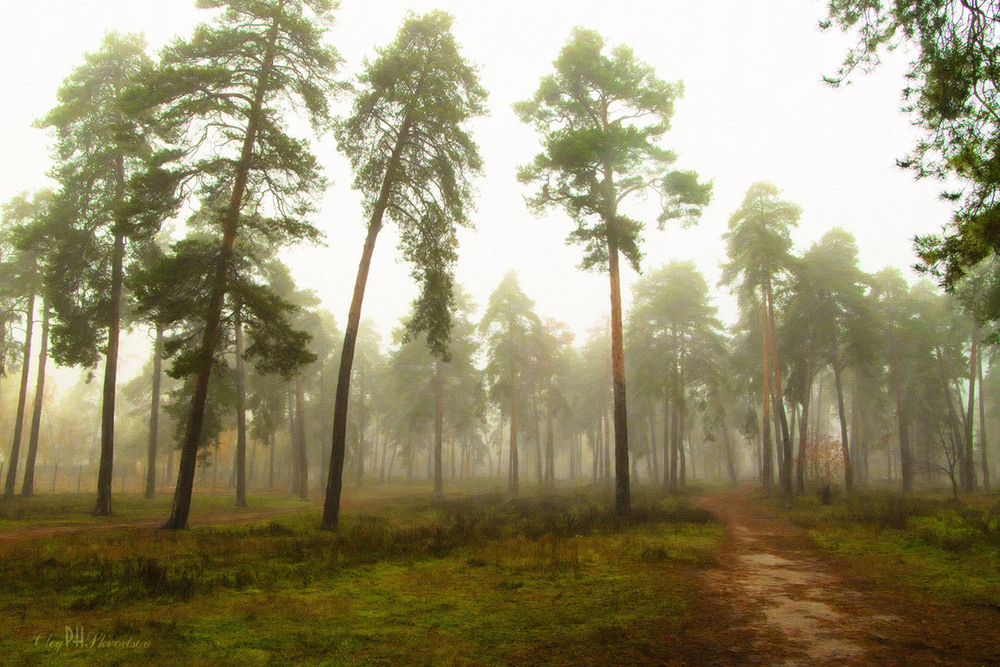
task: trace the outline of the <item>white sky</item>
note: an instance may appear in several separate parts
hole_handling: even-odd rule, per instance
[[[607,277],[577,270],[582,250],[562,243],[572,224],[556,210],[544,218],[532,217],[523,204],[524,189],[515,181],[515,166],[530,161],[539,148],[534,130],[515,119],[510,103],[530,97],[576,24],[600,31],[611,44],[626,43],[665,80],[683,80],[685,91],[663,144],[679,153],[678,168],[693,169],[715,185],[715,197],[696,228],[658,231],[652,223],[646,233],[644,269],[675,259],[693,259],[714,285],[726,250],[720,237],[751,182],[769,179],[805,209],[795,236],[799,253],[833,226],[848,227],[858,238],[863,268],[872,272],[890,264],[906,270],[913,264],[912,235],[937,231],[949,218],[949,208],[938,200],[939,183],[917,181],[894,165],[911,147],[917,134],[898,109],[906,54],[895,54],[879,71],[837,91],[821,83],[822,74],[834,74],[851,41],[841,34],[816,29],[826,4],[817,0],[712,0],[707,2],[574,0],[435,0],[343,0],[330,39],[345,59],[344,76],[358,72],[362,59],[393,38],[407,10],[445,9],[456,17],[454,30],[467,58],[481,66],[481,79],[489,94],[490,116],[477,122],[474,129],[486,163],[475,219],[477,230],[462,234],[457,278],[481,307],[507,270],[517,269],[523,290],[536,301],[538,314],[567,322],[580,338],[609,310]],[[0,0],[0,202],[21,191],[44,186],[49,160],[45,134],[30,125],[53,107],[60,82],[82,61],[82,52],[98,50],[105,29],[144,33],[153,51],[207,17],[189,0]],[[314,289],[342,327],[346,315],[363,238],[363,221],[346,162],[329,138],[313,146],[334,183],[315,222],[327,235],[327,247],[299,249],[286,256],[301,287]],[[396,259],[395,236],[389,226],[378,242],[362,315],[374,318],[386,340],[415,295],[406,265]],[[734,318],[732,300],[719,298],[725,321]],[[126,364],[142,363],[149,351],[135,352]],[[623,276],[626,292],[637,276],[628,269]]]

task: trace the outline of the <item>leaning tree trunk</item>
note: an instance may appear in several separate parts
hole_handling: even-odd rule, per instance
[[[182,529],[187,527],[198,452],[208,395],[208,387],[213,358],[220,335],[221,316],[232,260],[233,247],[238,229],[239,217],[251,167],[265,94],[268,87],[276,51],[280,16],[275,16],[266,39],[266,46],[252,102],[247,115],[247,125],[239,160],[236,165],[233,187],[228,205],[222,216],[223,231],[215,275],[199,352],[200,362],[195,378],[193,393],[186,423],[178,474],[171,514],[162,527],[168,529]]]
[[[408,139],[411,121],[408,117],[403,122],[388,162],[378,198],[373,208],[357,274],[346,326],[335,399],[330,464],[321,529],[336,530],[338,526],[343,479],[343,469],[346,451],[346,437],[351,378],[355,350],[360,323],[362,303],[376,241],[400,165],[402,152]]]
[[[236,507],[247,507],[246,494],[247,479],[246,466],[247,432],[244,345],[241,309],[241,305],[237,303],[237,310],[234,323],[235,354],[236,414],[237,437],[235,458],[236,490]]]
[[[35,294],[29,294],[26,316],[26,330],[18,402],[16,411],[12,445],[9,465],[7,471],[4,493],[5,497],[13,497],[15,490],[16,478],[21,438],[23,429],[24,415],[29,374],[29,363],[33,328],[34,306]]]
[[[44,392],[45,373],[47,360],[50,315],[47,303],[43,298],[43,314],[40,347],[38,357],[38,366],[33,411],[29,437],[29,441],[22,487],[22,496],[29,496],[33,495],[33,486],[35,463],[37,453]]]

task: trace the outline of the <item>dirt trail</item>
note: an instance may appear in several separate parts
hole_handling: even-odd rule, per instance
[[[818,551],[801,530],[752,501],[749,492],[734,491],[700,498],[697,503],[716,514],[727,525],[727,540],[718,558],[718,566],[705,572],[701,584],[708,600],[705,611],[725,614],[731,626],[728,631],[744,643],[743,662],[773,665],[959,665],[1000,664],[1000,651],[995,643],[995,634],[1000,625],[1000,614],[988,609],[972,610],[920,603],[892,586],[892,582],[879,582],[846,570],[843,563]]]

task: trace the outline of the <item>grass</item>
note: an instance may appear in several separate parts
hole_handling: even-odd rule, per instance
[[[96,517],[91,514],[96,496],[92,494],[43,494],[25,498],[19,495],[10,498],[0,497],[0,534],[40,526],[97,526],[131,521],[162,522],[170,514],[172,495],[161,493],[153,499],[145,499],[141,495],[127,494],[114,494],[112,502],[113,517]],[[248,508],[235,508],[233,495],[204,495],[198,494],[192,504],[191,518],[194,522],[208,517],[238,513],[253,513],[272,510],[291,511],[303,508],[303,503],[296,499],[273,495],[248,495]]]
[[[669,636],[695,592],[690,574],[708,564],[721,539],[722,527],[683,499],[636,493],[634,525],[618,527],[605,491],[572,490],[514,498],[495,492],[450,495],[438,501],[406,491],[387,500],[365,495],[348,504],[338,533],[318,531],[319,507],[245,524],[215,524],[175,533],[149,528],[110,528],[0,543],[0,655],[16,656],[14,664],[176,664],[191,665],[404,664],[612,664],[657,661],[668,655]],[[83,635],[83,645],[65,642],[68,627],[72,639]]]
[[[822,549],[848,558],[852,567],[869,576],[898,583],[928,601],[946,602],[963,606],[1000,608],[1000,499],[994,494],[977,494],[965,498],[959,503],[934,493],[905,495],[883,491],[865,491],[825,507],[808,495],[798,499],[796,508],[786,513],[794,522],[807,529],[814,540]]]

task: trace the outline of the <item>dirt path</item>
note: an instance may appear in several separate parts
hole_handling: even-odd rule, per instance
[[[697,503],[716,514],[727,526],[726,542],[718,558],[718,566],[705,572],[700,584],[705,594],[700,612],[728,622],[729,638],[720,637],[720,644],[729,640],[745,664],[792,665],[977,665],[1000,664],[1000,650],[995,641],[1000,624],[1000,614],[990,609],[974,610],[923,604],[888,583],[849,573],[843,563],[818,551],[801,530],[755,503],[747,492],[734,491],[700,498]]]

